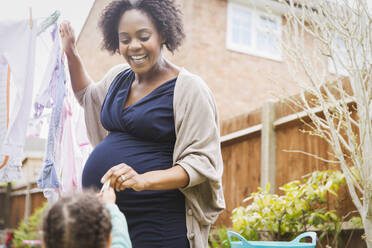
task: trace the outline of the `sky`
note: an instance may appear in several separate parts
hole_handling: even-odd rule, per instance
[[[3,0],[0,10],[0,20],[7,19],[29,19],[29,9],[31,6],[33,17],[41,20],[52,14],[55,10],[59,10],[62,13],[58,21],[69,20],[74,29],[78,32],[80,31],[91,8],[95,0],[9,0],[5,1]]]
[[[58,24],[64,20],[70,21],[77,37],[83,26],[91,8],[93,6],[94,0],[1,0],[0,15],[0,21],[13,20],[20,20],[24,19],[29,20],[29,9],[32,8],[32,16],[36,23],[40,23],[46,18],[51,15],[54,11],[59,10],[61,14],[57,22]],[[34,87],[34,91],[33,98],[35,98],[42,81],[43,76],[49,56],[49,52],[52,44],[48,29],[37,38],[36,49]],[[28,135],[32,135],[38,131],[36,129],[41,128],[40,138],[46,138],[47,134],[48,126],[44,124],[41,126],[37,124],[41,121],[30,121],[28,131]],[[10,98],[11,103],[15,101],[13,93],[17,90],[11,87],[10,90],[11,91]],[[42,123],[48,123],[45,118]],[[12,103],[10,106],[10,111],[12,111]],[[32,117],[33,112],[31,114]]]

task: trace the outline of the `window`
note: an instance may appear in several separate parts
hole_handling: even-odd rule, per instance
[[[236,51],[272,59],[281,61],[282,55],[280,42],[282,30],[282,21],[280,16],[258,11],[237,3],[229,2],[228,6],[227,40],[227,48]]]
[[[363,50],[361,46],[358,42],[353,45],[352,43],[353,41],[349,39],[346,41],[349,46],[351,46],[353,56],[355,61],[352,62],[349,54],[348,53],[347,47],[344,39],[340,37],[335,37],[332,44],[332,48],[334,55],[334,62],[332,59],[328,58],[328,72],[335,74],[337,73],[342,76],[349,76],[349,71],[345,68],[354,69],[359,68],[359,70],[364,70],[362,66],[369,66],[372,60],[371,56],[366,56],[368,57],[363,56]],[[372,54],[370,51],[370,46],[367,45],[363,48],[366,49],[365,54],[370,55]]]
[[[332,47],[333,52],[338,54],[334,56],[335,62],[335,64],[331,58],[328,59],[328,71],[331,73],[336,74],[336,72],[340,75],[345,76],[349,75],[348,74],[347,70],[345,69],[343,65],[347,65],[347,60],[348,56],[346,48],[345,43],[341,38],[336,38],[333,44],[332,45],[333,49]]]

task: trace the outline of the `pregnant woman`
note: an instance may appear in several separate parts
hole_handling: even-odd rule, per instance
[[[172,0],[118,0],[112,2],[104,9],[99,24],[103,37],[103,48],[112,53],[119,53],[127,63],[113,67],[99,83],[92,83],[84,68],[76,47],[74,33],[68,22],[63,22],[60,27],[64,50],[67,57],[73,89],[77,98],[84,109],[89,138],[95,147],[86,163],[83,173],[83,186],[99,188],[108,180],[117,191],[117,204],[126,217],[132,242],[134,248],[163,247],[207,247],[209,229],[225,206],[221,181],[223,168],[219,138],[219,125],[215,101],[209,89],[201,78],[171,63],[163,57],[162,51],[165,47],[172,52],[179,47],[185,36],[181,19],[181,13]]]

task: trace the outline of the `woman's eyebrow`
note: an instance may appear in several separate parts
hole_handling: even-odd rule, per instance
[[[141,29],[137,31],[136,30],[136,34],[146,31],[147,32],[151,32],[151,29],[147,28],[143,28]]]
[[[138,30],[137,29],[136,34],[146,31],[147,32],[151,32],[151,29],[147,28],[142,28]],[[128,35],[130,35],[126,32],[121,32],[120,31],[119,36]]]

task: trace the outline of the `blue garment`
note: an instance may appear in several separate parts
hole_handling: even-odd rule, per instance
[[[84,168],[82,181],[84,187],[101,187],[100,179],[109,168],[121,163],[126,163],[140,174],[150,171],[168,169],[172,167],[173,150],[176,138],[175,133],[173,110],[173,96],[176,79],[167,81],[137,102],[124,109],[125,104],[135,76],[133,70],[129,69],[120,73],[114,80],[107,93],[101,112],[101,121],[104,128],[109,131],[108,135],[93,151],[88,159]],[[131,189],[127,189],[117,193],[117,204],[127,219],[132,244],[134,248],[152,248],[161,247],[178,248],[189,247],[187,237],[184,195],[178,190],[148,191],[137,192]]]
[[[62,50],[60,46],[60,37],[58,31],[57,25],[55,25],[52,33],[53,41],[58,45],[53,46],[52,55],[56,53],[55,59],[57,60],[53,72],[50,82],[50,87],[55,89],[55,96],[54,103],[49,125],[48,136],[45,159],[42,171],[37,182],[39,188],[45,189],[50,188],[59,189],[59,182],[55,166],[56,160],[57,147],[59,143],[61,134],[61,122],[62,116],[63,102],[65,94],[65,87],[66,79],[65,75],[63,59],[62,54]],[[39,105],[39,109],[40,115],[43,109]]]

